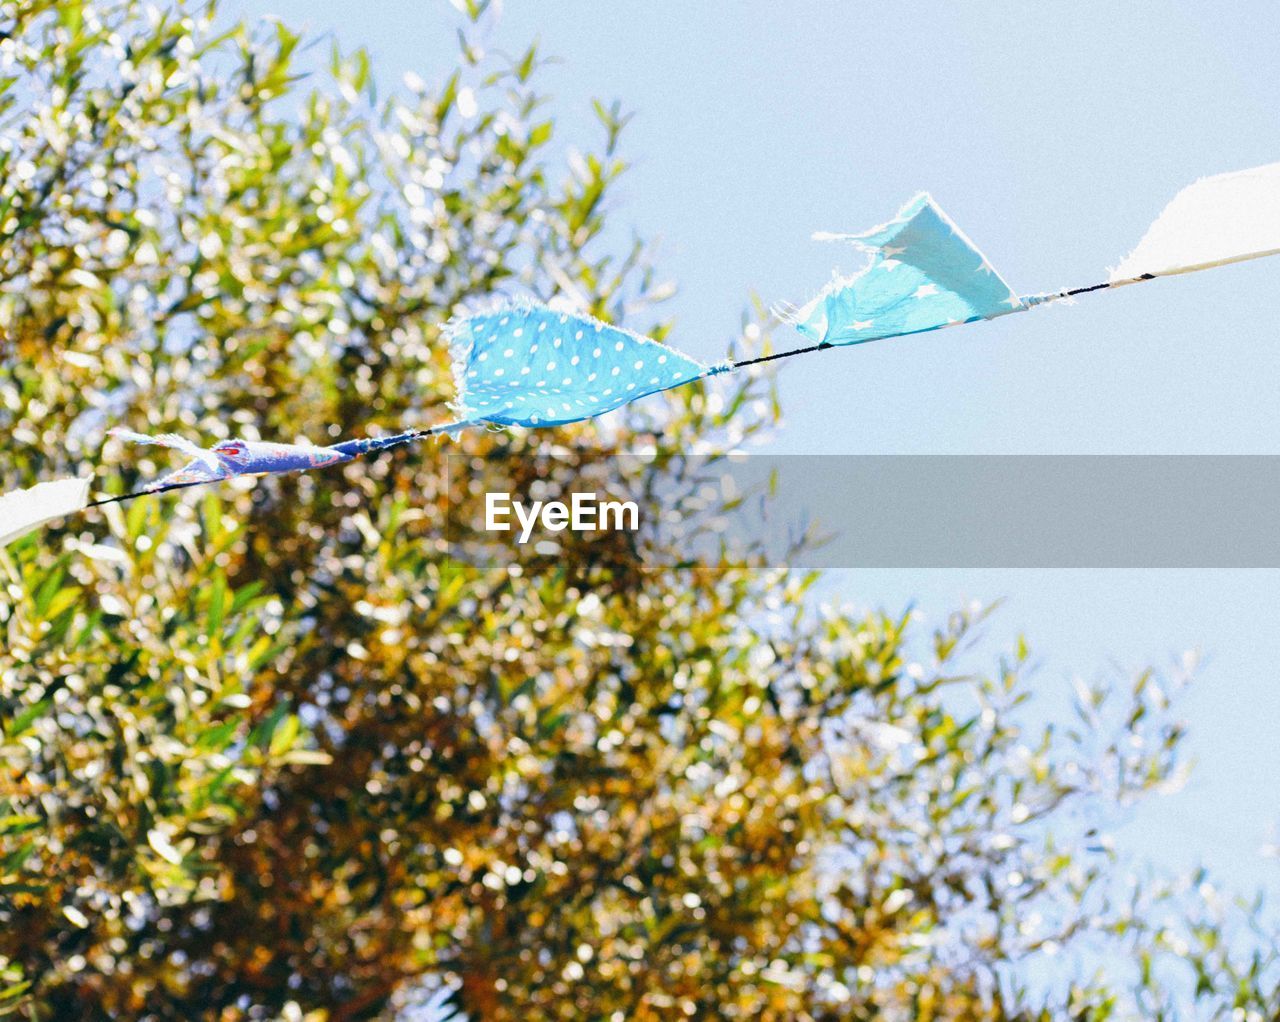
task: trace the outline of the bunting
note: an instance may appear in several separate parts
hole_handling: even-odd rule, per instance
[[[84,509],[88,502],[90,479],[86,478],[68,478],[41,483],[26,489],[0,495],[0,547],[4,547],[30,533],[46,523],[57,520]]]
[[[486,423],[532,427],[565,424],[597,416],[652,393],[686,384],[716,371],[681,353],[648,338],[585,316],[560,312],[546,306],[521,302],[455,321],[447,330],[454,367],[456,395],[452,408],[462,424]]]
[[[1107,284],[1116,286],[1156,277],[1186,273],[1280,253],[1280,162],[1260,167],[1205,178],[1182,190],[1153,223],[1135,249],[1111,273]]]
[[[583,315],[523,301],[457,319],[446,327],[454,373],[453,423],[323,446],[229,439],[206,448],[175,434],[148,436],[117,428],[111,433],[130,442],[167,446],[187,456],[187,463],[142,490],[88,503],[86,479],[59,480],[0,497],[0,545],[7,544],[46,522],[89,507],[245,475],[274,474],[327,467],[424,438],[478,425],[545,427],[591,419],[637,399],[715,375],[818,350],[934,330],[1025,311],[1059,299],[1280,253],[1280,163],[1203,179],[1181,191],[1103,283],[1020,297],[928,194],[917,195],[889,222],[858,234],[818,234],[816,239],[848,242],[868,257],[862,271],[834,281],[803,306],[783,306],[778,314],[811,343],[803,347],[744,360],[706,365],[657,341]]]
[[[1021,311],[1025,306],[990,263],[928,195],[920,193],[887,223],[861,234],[817,234],[816,239],[848,242],[870,257],[867,266],[854,276],[836,280],[802,308],[779,307],[779,315],[800,333],[824,346],[857,344],[873,340],[918,333]]]

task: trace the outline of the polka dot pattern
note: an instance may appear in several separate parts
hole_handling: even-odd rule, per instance
[[[581,316],[564,313],[539,305],[522,305],[470,317],[451,328],[459,393],[454,408],[463,419],[506,425],[539,426],[564,424],[595,417],[640,397],[688,383],[707,374],[708,369],[699,362],[652,340]]]

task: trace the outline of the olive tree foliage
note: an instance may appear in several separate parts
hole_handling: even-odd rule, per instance
[[[501,456],[519,484],[569,488],[582,469],[556,452],[574,447],[648,451],[629,480],[648,499],[643,520],[700,501],[685,455],[731,449],[773,425],[779,413],[765,379],[747,377],[654,398],[613,422],[535,433],[481,431],[321,472],[137,501],[70,521],[0,552],[0,1007],[44,1019],[408,1019],[425,982],[445,982],[472,1019],[858,1018],[997,1019],[1160,1017],[1194,1002],[1202,1017],[1269,1017],[1277,993],[1273,940],[1205,892],[1121,885],[1103,829],[1135,799],[1178,778],[1181,734],[1154,673],[1083,689],[1074,723],[1032,730],[1026,649],[998,656],[974,644],[980,617],[962,613],[932,632],[909,616],[816,611],[808,578],[768,568],[753,549],[696,557],[658,532],[564,535],[557,550],[524,555],[474,536],[447,544],[444,519],[473,520],[479,496],[468,468]],[[649,307],[667,293],[642,245],[608,224],[623,115],[600,104],[601,139],[568,146],[537,92],[538,53],[485,54],[470,4],[457,64],[379,100],[366,56],[334,54],[326,66],[284,25],[221,28],[211,8],[111,0],[7,0],[0,8],[0,475],[6,490],[68,473],[96,472],[98,489],[123,492],[164,468],[164,457],[102,441],[109,423],[212,440],[228,436],[319,440],[444,421],[452,386],[441,325],[467,305],[507,293],[563,300],[662,337]],[[746,319],[741,344],[768,344],[766,327]]]

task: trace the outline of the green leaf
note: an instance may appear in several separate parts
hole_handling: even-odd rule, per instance
[[[536,148],[543,145],[550,140],[553,134],[554,126],[552,121],[544,121],[533,128],[529,136],[529,144],[531,148]]]
[[[34,605],[35,613],[39,619],[48,619],[48,610],[59,591],[65,572],[62,567],[58,567],[47,575],[35,594]]]
[[[16,738],[25,733],[34,723],[38,719],[50,711],[53,705],[52,699],[46,698],[28,706],[15,716],[4,730],[8,738]]]
[[[292,748],[299,735],[301,726],[297,716],[290,714],[279,719],[273,728],[270,739],[268,752],[273,757],[279,757]]]
[[[226,606],[227,586],[225,575],[220,569],[215,569],[211,580],[205,632],[211,638],[215,638],[221,634]]]

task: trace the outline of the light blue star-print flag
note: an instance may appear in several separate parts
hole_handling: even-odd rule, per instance
[[[843,345],[932,330],[1023,310],[1024,304],[984,257],[927,194],[919,194],[890,222],[860,234],[819,234],[816,239],[848,241],[872,256],[868,265],[853,277],[838,278],[804,307],[779,309],[779,314],[801,333],[822,345]]]
[[[522,303],[467,317],[451,325],[449,332],[456,388],[453,410],[460,420],[458,425],[485,422],[501,425],[544,426],[569,423],[598,416],[638,398],[685,384],[728,367],[709,367],[654,340],[600,322],[586,316],[559,312],[547,306]]]

